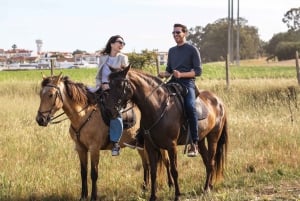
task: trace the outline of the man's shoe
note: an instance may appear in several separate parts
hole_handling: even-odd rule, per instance
[[[120,153],[120,147],[118,143],[114,143],[113,145],[112,152],[112,156],[118,156]]]
[[[144,146],[139,143],[137,139],[135,139],[129,142],[124,142],[123,144],[128,147],[134,149],[135,149],[135,148],[139,150],[143,150],[144,148]]]
[[[195,157],[199,154],[198,149],[198,145],[193,143],[192,143],[189,148],[188,151],[187,156],[190,157]]]

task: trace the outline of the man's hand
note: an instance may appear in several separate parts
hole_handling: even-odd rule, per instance
[[[173,76],[176,78],[180,78],[181,77],[181,73],[179,71],[175,70],[173,70]]]
[[[168,77],[171,75],[167,72],[160,72],[158,75],[158,77],[163,78]]]

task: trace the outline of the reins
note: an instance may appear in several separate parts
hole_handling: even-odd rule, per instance
[[[170,95],[171,97],[170,93],[167,98],[166,104],[163,111],[162,112],[159,118],[147,129],[143,128],[145,132],[145,134],[150,134],[150,130],[156,126],[163,117],[165,114],[170,101]],[[160,87],[161,87],[167,83],[171,78],[173,76],[170,76],[170,77],[165,80],[165,81],[161,83],[156,87],[152,90],[152,92],[145,98],[149,98],[154,92],[155,91]]]
[[[50,124],[57,124],[62,122],[68,119],[68,117],[65,118],[57,121],[52,121],[54,120],[61,116],[65,114],[65,112],[62,112],[62,113],[52,118],[51,119],[49,123]]]
[[[145,136],[148,136],[148,138],[152,144],[156,149],[160,149],[152,139],[151,135],[151,130],[159,123],[166,113],[167,111],[167,107],[168,107],[170,102],[170,98],[172,94],[169,93],[167,97],[166,103],[163,110],[160,115],[152,125],[148,128],[142,128],[144,132]],[[117,105],[116,103],[115,108],[119,111],[121,107],[122,97],[123,96],[126,94],[126,87],[128,87],[130,88],[131,86],[128,79],[125,79],[122,87],[123,93],[119,99],[117,101]],[[163,82],[157,85],[146,98],[147,99],[160,87],[162,87],[173,77],[171,76],[168,78]]]

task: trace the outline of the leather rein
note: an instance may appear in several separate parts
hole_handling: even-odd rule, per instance
[[[154,142],[151,137],[151,132],[150,132],[160,121],[163,118],[167,111],[167,107],[169,106],[171,96],[174,96],[174,94],[169,93],[165,102],[165,104],[164,108],[159,117],[149,128],[142,128],[144,131],[145,136],[148,136],[151,142],[157,150],[159,148]],[[131,88],[130,82],[127,78],[122,81],[122,91],[121,95],[118,99],[116,105],[115,103],[115,108],[119,113],[122,107],[122,103],[123,99],[126,95],[126,90]],[[156,87],[153,90],[146,98],[149,98],[158,88],[163,86],[165,83],[163,82]],[[126,101],[126,102],[127,103],[129,100]]]

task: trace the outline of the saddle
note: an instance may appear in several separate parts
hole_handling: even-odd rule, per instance
[[[178,97],[182,106],[183,109],[184,107],[184,101],[183,97],[187,95],[188,91],[185,87],[180,84],[176,82],[171,82],[166,84],[168,89],[171,94]],[[208,112],[207,108],[204,103],[202,99],[200,97],[200,93],[201,93],[198,87],[196,85],[195,87],[196,107],[198,118],[198,120],[202,120],[206,118],[207,118]],[[185,113],[184,111],[184,115],[186,115]]]
[[[133,109],[134,107],[133,103],[129,102],[123,110],[121,114],[123,122],[123,127],[124,129],[128,129],[132,127],[136,124],[136,115]],[[105,106],[105,96],[109,95],[108,94],[108,91],[103,91],[99,90],[95,92],[95,93],[97,101],[97,104],[101,112],[101,113],[103,120],[108,127],[109,127],[110,121],[109,115],[107,110]]]

